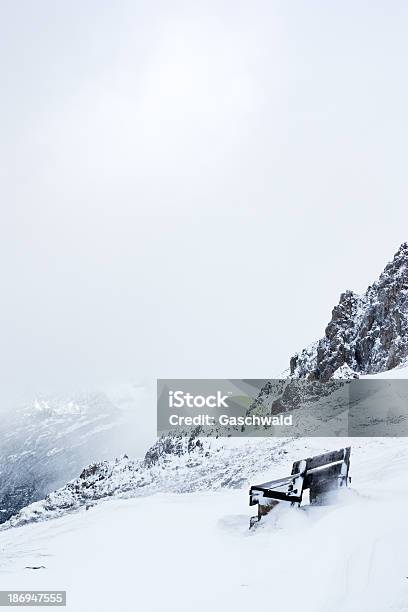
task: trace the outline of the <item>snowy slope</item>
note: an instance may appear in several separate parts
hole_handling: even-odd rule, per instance
[[[0,426],[1,445],[0,450],[0,523],[32,501],[40,499],[78,473],[83,465],[103,457],[115,456],[120,450],[121,446],[118,442],[125,428],[123,414],[101,393],[91,393],[68,398],[60,397],[47,397],[25,404],[3,417]]]
[[[408,365],[405,363],[400,366],[391,370],[377,374],[367,375],[360,378],[364,379],[391,380],[401,379],[399,380],[408,380]]]
[[[194,435],[189,438],[172,436],[158,440],[142,459],[134,460],[124,456],[87,465],[74,480],[19,512],[0,527],[0,583],[9,589],[67,589],[69,610],[100,612],[155,611],[246,610],[254,608],[309,612],[365,612],[408,611],[408,572],[406,504],[408,500],[408,445],[405,438],[198,439]],[[361,298],[347,291],[335,309],[323,339],[291,361],[291,376],[315,380],[348,379],[356,376],[381,379],[407,378],[408,332],[408,244],[404,244],[380,277]],[[344,493],[335,506],[317,508],[306,505],[297,510],[281,504],[252,531],[248,532],[248,519],[253,510],[248,507],[248,485],[287,475],[293,461],[347,445],[352,445],[351,470],[352,488]],[[371,402],[363,399],[358,406],[359,417],[377,420]],[[124,387],[117,398],[125,405],[133,395]],[[51,447],[46,457],[58,455]],[[26,460],[24,448],[17,459]],[[399,396],[393,400],[405,403],[405,397]],[[44,424],[45,435],[52,420]],[[343,432],[340,413],[338,425]]]
[[[302,439],[296,442],[290,438],[198,438],[193,436],[189,438],[174,435],[161,438],[148,450],[144,459],[132,459],[125,455],[115,459],[93,463],[84,468],[77,477],[40,500],[26,506],[12,516],[1,526],[0,530],[35,522],[52,519],[85,506],[92,506],[112,497],[123,498],[147,496],[160,492],[185,493],[208,490],[217,491],[224,488],[235,488],[248,487],[257,472],[279,471],[281,464],[285,464],[287,454],[298,448],[300,455],[311,456],[303,448]],[[406,388],[396,389],[396,393],[386,385],[380,385],[373,392],[359,399],[359,404],[354,406],[352,426],[354,435],[366,435],[367,425],[370,424],[370,436],[385,435],[383,405],[387,406],[386,418],[390,419],[387,426],[388,436],[398,436],[406,425],[399,416],[406,413],[405,406],[408,396]],[[294,422],[301,421],[301,431],[310,431],[310,435],[348,435],[349,430],[348,407],[348,395],[344,408],[334,393],[334,399],[325,396],[320,403],[313,400],[310,407],[307,403],[295,413]],[[389,379],[396,378],[405,379],[408,375],[408,367],[399,367],[385,374],[371,375],[362,378]],[[338,442],[336,438],[327,438],[326,451]],[[313,443],[309,441],[305,449],[313,448]],[[328,413],[330,418],[326,425],[324,420]]]
[[[133,385],[121,385],[103,391],[72,394],[68,396],[45,396],[30,402],[24,402],[16,409],[3,414],[0,424],[0,524],[33,501],[42,499],[49,493],[78,475],[86,464],[105,459],[111,459],[124,453],[141,452],[137,442],[140,438],[149,439],[139,431],[142,419],[138,418],[136,407],[141,411],[151,407],[150,398],[144,388]]]
[[[140,608],[148,612],[224,610],[246,611],[255,607],[290,612],[382,612],[408,609],[408,574],[406,505],[408,501],[408,446],[404,440],[352,440],[352,487],[335,506],[320,508],[279,506],[252,532],[248,532],[248,488],[176,495],[170,493],[125,500],[114,500],[54,520],[0,532],[0,583],[7,589],[67,589],[67,610],[78,612],[130,612]],[[315,439],[312,443],[300,440],[287,443],[287,454],[278,467],[256,476],[254,481],[287,472],[293,459],[326,449],[328,441]],[[330,440],[331,447],[340,447],[346,440]],[[27,566],[45,566],[37,571]]]
[[[408,500],[408,445],[405,438],[369,439],[229,439],[210,440],[192,452],[164,455],[148,468],[126,458],[101,464],[101,470],[84,471],[85,489],[97,491],[97,498],[73,507],[59,503],[55,511],[38,502],[46,516],[32,517],[33,505],[16,516],[17,527],[0,531],[0,582],[6,589],[67,589],[69,611],[132,612],[136,606],[148,612],[217,610],[247,610],[255,605],[290,612],[382,612],[408,609],[408,580],[406,504]],[[249,516],[255,512],[248,505],[248,485],[287,475],[294,460],[346,445],[352,445],[351,470],[352,486],[332,507],[310,508],[306,503],[298,510],[282,504],[261,521],[253,532],[248,531]],[[406,377],[408,368],[395,370],[394,377]],[[56,519],[24,524],[25,520],[31,521],[60,515]],[[143,474],[146,482],[136,482]]]

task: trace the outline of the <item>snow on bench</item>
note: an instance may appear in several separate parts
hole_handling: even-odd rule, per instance
[[[324,504],[327,500],[329,492],[343,487],[347,487],[350,481],[349,476],[351,446],[342,449],[326,453],[313,457],[294,462],[290,476],[261,484],[252,486],[249,493],[250,497],[250,506],[258,505],[258,515],[250,518],[250,527],[260,521],[261,517],[265,515],[279,502],[284,501],[300,505],[302,501],[303,492],[309,488],[310,505]]]

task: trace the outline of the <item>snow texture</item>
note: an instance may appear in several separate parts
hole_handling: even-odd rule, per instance
[[[408,607],[408,589],[406,544],[408,537],[406,506],[408,499],[408,449],[405,440],[353,440],[351,464],[352,485],[333,506],[292,508],[281,503],[251,533],[248,529],[248,488],[201,491],[180,495],[166,493],[124,500],[116,498],[90,509],[66,514],[55,520],[28,525],[0,533],[0,578],[6,589],[43,589],[58,588],[67,590],[67,611],[80,612],[133,612],[136,608],[151,612],[225,610],[246,611],[255,607],[292,612],[368,612],[405,611]],[[288,442],[278,462],[271,463],[264,473],[253,474],[255,482],[287,474],[293,459],[318,453],[333,447],[333,440],[316,440],[312,442],[304,440]],[[262,459],[266,448],[255,439],[252,449],[257,459]],[[336,440],[336,447],[347,445],[348,440]],[[45,566],[40,571],[29,570],[33,566]],[[242,457],[236,456],[243,469]]]

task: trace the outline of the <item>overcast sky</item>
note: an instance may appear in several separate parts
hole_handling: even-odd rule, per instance
[[[408,93],[406,76],[408,3],[400,1],[187,1],[20,0],[0,1],[1,96],[0,178],[1,358],[2,403],[9,404],[19,394],[152,380],[158,377],[271,377],[286,368],[291,354],[321,336],[340,293],[347,288],[362,291],[374,280],[408,234],[406,152]]]

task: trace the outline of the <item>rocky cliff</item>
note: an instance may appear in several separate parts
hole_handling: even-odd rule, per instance
[[[392,260],[385,268],[377,281],[361,296],[349,290],[342,294],[338,305],[333,308],[331,320],[326,328],[324,337],[308,348],[293,356],[290,361],[290,370],[291,376],[323,381],[339,377],[339,372],[347,374],[345,378],[363,374],[373,374],[391,369],[403,363],[408,356],[408,243],[403,243]]]

